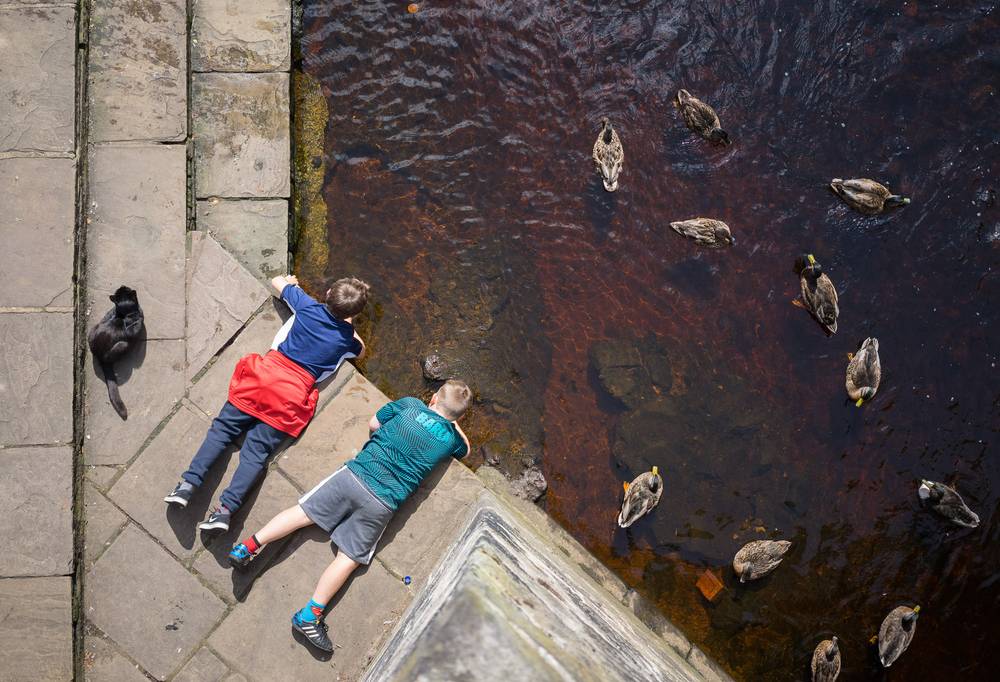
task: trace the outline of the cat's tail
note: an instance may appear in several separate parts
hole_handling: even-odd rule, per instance
[[[128,414],[127,408],[120,397],[116,374],[112,365],[102,364],[102,369],[109,396],[110,402],[122,420],[127,420]]]

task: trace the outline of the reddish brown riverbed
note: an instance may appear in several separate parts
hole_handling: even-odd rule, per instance
[[[993,2],[662,2],[423,2],[412,16],[403,2],[323,1],[305,2],[301,68],[321,83],[330,109],[324,151],[329,260],[326,272],[303,273],[314,287],[324,277],[355,273],[372,283],[378,303],[371,316],[368,375],[393,396],[428,390],[417,361],[427,351],[440,350],[476,388],[480,400],[471,424],[479,440],[502,452],[510,469],[525,456],[538,460],[550,484],[546,507],[564,526],[740,680],[803,680],[814,644],[835,632],[842,640],[845,680],[884,679],[867,641],[889,610],[901,603],[923,605],[916,638],[886,679],[983,681],[997,679],[993,661],[1000,599],[1000,485],[998,356],[1000,223],[995,197],[1000,142],[998,13]],[[791,264],[801,251],[814,252],[840,290],[840,331],[830,339],[791,299],[799,292]],[[825,189],[831,177],[873,177],[913,199],[910,207],[871,219],[852,212]],[[790,538],[794,549],[774,576],[748,588],[737,587],[728,561],[743,542],[759,537]],[[598,349],[614,357],[639,356],[660,368],[660,382],[627,405],[609,396],[600,381]],[[874,402],[858,410],[844,395],[845,356],[870,334],[880,339],[884,382]],[[956,529],[920,509],[915,490],[921,476],[954,484],[983,519],[977,530]],[[615,527],[622,482],[656,463],[667,483],[660,507],[626,532]],[[679,86],[714,104],[735,144],[720,150],[690,135],[670,102]],[[590,153],[601,115],[612,118],[627,153],[618,193],[608,195],[595,175]],[[701,215],[727,220],[739,243],[725,252],[705,252],[670,231],[668,222]],[[708,606],[693,585],[706,567],[719,571],[727,585],[718,603]]]

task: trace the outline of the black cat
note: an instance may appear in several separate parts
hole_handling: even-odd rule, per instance
[[[144,317],[138,302],[136,291],[126,286],[120,286],[110,298],[115,305],[89,333],[88,342],[94,357],[94,364],[101,367],[111,403],[121,418],[126,421],[128,415],[127,410],[119,395],[117,379],[114,368],[115,363],[131,350],[144,334]]]

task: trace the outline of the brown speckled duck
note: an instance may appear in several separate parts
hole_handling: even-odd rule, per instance
[[[830,184],[831,190],[852,208],[866,215],[876,215],[882,213],[885,209],[903,206],[910,203],[910,199],[894,194],[885,186],[873,180],[865,178],[844,180],[835,177]]]
[[[676,96],[675,105],[680,111],[688,128],[702,137],[716,144],[729,145],[731,141],[728,133],[720,127],[719,118],[712,107],[692,95],[686,89],[680,89]]]
[[[719,220],[700,217],[683,221],[671,222],[670,225],[678,234],[694,240],[697,244],[715,248],[720,248],[736,244],[729,227],[725,222]]]
[[[830,279],[823,271],[821,266],[811,254],[801,256],[796,260],[795,269],[800,278],[801,290],[801,300],[794,301],[795,305],[808,309],[829,335],[836,334],[839,314],[838,297],[836,289]]]
[[[824,640],[819,643],[814,651],[811,662],[812,682],[835,682],[841,670],[841,656],[838,637],[834,636],[829,640]]]
[[[602,128],[594,144],[592,156],[602,177],[604,188],[611,193],[618,189],[618,177],[623,165],[624,153],[620,138],[607,117],[603,117],[601,121]]]
[[[850,397],[859,408],[865,401],[870,401],[875,395],[879,387],[881,374],[878,339],[869,337],[863,343],[858,352],[850,356],[846,374],[845,386]]]
[[[653,466],[651,472],[645,472],[636,477],[631,483],[623,482],[625,494],[621,511],[618,518],[619,527],[627,528],[640,518],[648,513],[659,503],[663,490],[663,481],[658,472],[658,467]]]
[[[772,572],[781,562],[784,556],[789,550],[792,543],[784,540],[756,540],[746,544],[735,555],[732,563],[734,570],[739,577],[741,583],[758,579]]]

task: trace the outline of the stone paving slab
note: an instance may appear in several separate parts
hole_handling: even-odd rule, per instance
[[[229,200],[211,199],[197,202],[197,228],[209,233],[259,280],[267,285],[272,277],[288,272],[288,202],[284,200]]]
[[[127,140],[178,141],[185,139],[187,131],[187,6],[186,0],[159,0],[136,2],[99,2],[91,4],[88,96],[91,142],[123,141]]]
[[[69,575],[73,569],[72,501],[73,497],[72,471],[73,457],[72,450],[69,446],[12,448],[0,450],[0,470],[4,471],[0,479],[0,538],[4,538],[3,550],[0,554],[0,576],[26,576]]]
[[[315,417],[295,445],[279,456],[278,465],[302,491],[310,489],[358,453],[368,438],[368,422],[377,410],[389,401],[377,388],[358,373],[353,373],[346,383]]]
[[[0,193],[5,204],[0,216],[0,269],[5,283],[0,290],[0,307],[73,306],[73,270],[75,210],[75,160],[60,158],[0,158]],[[45,201],[39,201],[39,191],[45,192]]]
[[[290,193],[290,136],[289,79],[287,73],[269,73],[253,74],[197,73],[192,75],[192,95],[191,110],[194,146],[196,195],[198,199],[210,197],[252,197],[267,198],[288,197]]]
[[[73,402],[73,313],[0,313],[0,406],[0,446],[52,443],[69,443],[72,438]]]
[[[228,667],[206,648],[202,646],[184,666],[178,674],[173,678],[173,682],[220,682],[225,679],[229,671]]]
[[[205,232],[192,232],[190,236],[187,291],[187,378],[191,378],[231,339],[269,296],[268,290],[214,239]]]
[[[83,486],[84,504],[84,562],[85,568],[89,568],[105,549],[110,545],[112,540],[128,521],[127,517],[98,490],[90,481],[86,481]]]
[[[87,465],[84,470],[85,478],[102,491],[106,491],[110,486],[113,480],[122,470],[116,466],[103,466]]]
[[[192,5],[191,40],[192,71],[252,72],[265,71],[288,71],[290,67],[290,27],[291,13],[289,0],[258,0],[252,3],[241,2],[237,0],[194,0]]]
[[[94,146],[90,150],[87,252],[87,324],[90,328],[112,307],[108,297],[124,283],[136,290],[144,312],[147,335],[150,339],[183,338],[185,333],[186,155],[183,145],[144,145],[134,146]]]
[[[148,672],[158,679],[165,679],[179,667],[225,613],[225,605],[160,547],[134,526],[129,525],[86,575],[88,602],[85,611],[87,617],[110,637]]]
[[[0,44],[0,151],[73,152],[75,148],[75,55],[76,42],[75,7],[0,7],[0,27],[16,27],[16,30],[4,30]]]
[[[113,644],[99,634],[96,628],[90,627],[86,633],[83,656],[83,669],[84,679],[88,682],[146,682],[148,679],[137,666],[116,650]]]
[[[238,360],[249,353],[266,353],[270,346],[276,333],[290,314],[286,305],[277,299],[271,297],[262,310],[246,327],[233,342],[219,356],[207,371],[199,377],[189,392],[189,398],[193,404],[210,416],[216,416],[227,399],[229,383],[234,369]]]
[[[2,654],[3,680],[30,680],[34,682],[63,682],[73,678],[71,578],[67,577],[44,577],[40,578],[15,578],[0,580],[0,650]]]
[[[162,500],[175,486],[202,442],[210,424],[209,420],[183,404],[139,457],[126,471],[110,490],[107,496],[171,552],[183,559],[191,558],[201,547],[196,537],[198,533],[196,525],[204,519],[212,500],[212,494],[226,469],[216,466],[199,492],[184,509],[166,505]]]
[[[398,510],[385,532],[376,553],[377,558],[397,575],[411,576],[413,589],[418,590],[424,586],[431,572],[444,555],[451,543],[476,510],[476,503],[483,491],[483,484],[465,465],[453,460],[439,466]]]
[[[133,354],[118,362],[116,366],[120,395],[128,410],[128,421],[121,420],[110,403],[105,383],[94,368],[92,354],[88,351],[85,355],[85,417],[86,431],[83,444],[84,463],[91,465],[125,464],[131,460],[160,423],[167,417],[184,394],[185,383],[184,340],[150,340],[141,345]]]
[[[290,623],[292,613],[302,607],[308,600],[320,575],[335,556],[324,532],[314,528],[295,535],[281,554],[255,583],[246,602],[235,609],[209,638],[208,643],[234,669],[255,680],[356,680],[413,597],[409,589],[377,563],[358,570],[332,602],[327,617],[331,636],[337,648],[329,661],[317,660],[309,649],[293,639]]]
[[[235,571],[229,565],[227,555],[233,545],[259,529],[276,514],[296,504],[300,493],[280,472],[272,469],[234,517],[229,531],[206,538],[206,550],[199,554],[193,564],[193,568],[201,574],[207,584],[228,602],[244,599],[256,577],[264,570],[270,560],[285,544],[284,540],[273,543],[246,569]],[[227,481],[233,471],[227,471]]]

